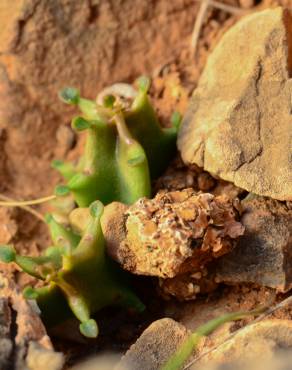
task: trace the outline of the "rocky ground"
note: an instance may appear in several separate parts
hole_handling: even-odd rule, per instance
[[[263,304],[274,305],[286,297],[292,284],[291,265],[292,200],[291,193],[291,70],[291,50],[286,54],[285,44],[292,42],[291,19],[283,21],[280,9],[269,13],[270,21],[260,20],[237,26],[222,38],[226,31],[244,15],[276,5],[292,6],[291,1],[276,1],[230,0],[223,3],[233,8],[218,9],[214,4],[208,7],[195,51],[192,31],[201,3],[194,1],[160,1],[152,8],[147,1],[140,3],[135,12],[127,1],[120,12],[120,2],[105,2],[101,6],[94,2],[74,2],[69,6],[66,1],[45,3],[31,0],[18,1],[12,16],[8,18],[9,8],[5,1],[0,6],[1,22],[6,25],[0,33],[0,94],[1,98],[0,145],[0,195],[17,199],[28,199],[50,194],[59,179],[49,165],[53,158],[77,158],[84,140],[78,140],[69,125],[70,109],[66,110],[57,100],[56,91],[65,84],[77,85],[86,96],[94,97],[99,89],[118,80],[131,81],[142,72],[152,76],[151,97],[163,124],[168,127],[172,111],[177,110],[183,114],[188,110],[179,142],[179,152],[164,175],[152,185],[155,194],[162,190],[153,201],[145,201],[126,210],[128,227],[134,224],[145,237],[144,246],[150,257],[149,240],[157,240],[167,218],[173,216],[174,229],[180,228],[181,258],[170,262],[158,247],[155,253],[156,266],[136,254],[135,233],[122,236],[121,250],[112,242],[111,254],[128,270],[148,277],[137,276],[135,283],[147,303],[147,312],[141,316],[124,314],[114,309],[98,313],[101,333],[97,340],[86,340],[80,337],[75,327],[62,327],[49,334],[56,349],[65,353],[68,368],[90,355],[106,351],[125,353],[145,329],[144,333],[124,358],[120,366],[129,361],[139,368],[156,369],[191,330],[210,319],[228,311],[249,310]],[[24,210],[0,208],[0,243],[14,243],[21,252],[37,255],[48,242],[46,226],[37,218]],[[272,315],[282,321],[258,325],[250,335],[251,328],[236,337],[218,357],[227,356],[229,362],[235,361],[234,348],[245,347],[252,334],[252,346],[272,356],[276,348],[291,348],[291,311],[288,305]],[[251,320],[246,319],[224,326],[220,333],[205,340],[205,351]],[[19,288],[34,281],[12,267],[1,266],[1,270],[13,276]],[[50,343],[25,333],[25,349],[43,345],[42,351],[50,351]],[[214,210],[216,205],[225,216],[223,224],[217,212],[206,222],[203,217],[205,208]],[[200,246],[199,255],[192,253],[186,240]],[[193,127],[193,121],[208,122],[208,132],[202,127]],[[203,232],[199,235],[193,235],[194,224],[198,227],[197,213]],[[100,365],[102,369],[112,368],[120,357],[112,356],[110,365]],[[215,359],[205,356],[197,366],[205,366]],[[197,86],[192,108],[188,108],[190,96]],[[157,214],[161,204],[167,204],[166,214]],[[230,124],[238,124],[235,135],[230,133]],[[198,200],[197,191],[212,194]],[[46,205],[34,208],[42,214],[47,210]],[[230,254],[234,242],[244,231],[243,235]],[[215,119],[220,114],[225,122],[219,124]],[[211,59],[207,57],[222,40]],[[56,355],[56,369],[63,360]],[[204,249],[205,239],[213,250]],[[272,74],[276,83],[266,83]],[[224,152],[217,151],[214,158],[214,148],[224,148]],[[170,232],[167,241],[175,239]],[[178,243],[174,242],[173,249],[175,254]],[[169,318],[150,324],[165,316]],[[232,58],[230,69],[225,68]],[[5,328],[5,335],[13,339]],[[243,69],[247,76],[241,79]],[[105,31],[97,33],[95,27]],[[257,32],[260,22],[262,32]],[[227,226],[226,211],[229,215]]]

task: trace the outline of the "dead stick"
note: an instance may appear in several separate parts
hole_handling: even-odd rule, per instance
[[[196,19],[191,38],[191,49],[192,55],[196,56],[197,46],[200,35],[201,30],[203,25],[205,16],[209,6],[216,8],[235,15],[243,15],[247,14],[253,10],[246,10],[236,7],[221,3],[219,1],[213,0],[194,0],[201,3],[201,5]]]
[[[22,206],[17,206],[20,208],[32,214],[37,218],[42,221],[45,222],[45,220],[43,216],[38,212],[29,206],[25,205],[20,205]],[[0,194],[0,200],[11,202],[15,202],[14,200],[2,194]]]
[[[213,7],[224,11],[231,14],[238,15],[244,15],[254,10],[251,9],[244,9],[226,4],[220,2],[215,0],[210,0],[210,1],[209,5]],[[202,2],[202,0],[196,0],[194,1],[201,2]]]
[[[193,30],[191,38],[191,49],[192,55],[196,55],[197,46],[201,30],[206,14],[208,8],[211,0],[202,0],[198,14],[196,20]]]

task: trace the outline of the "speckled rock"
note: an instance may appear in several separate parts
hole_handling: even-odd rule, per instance
[[[205,69],[195,90],[187,113],[184,118],[178,140],[178,146],[185,163],[198,165],[213,174],[251,192],[281,200],[292,200],[292,114],[292,78],[292,14],[281,8],[275,8],[253,14],[242,19],[225,34],[209,58]]]
[[[292,209],[289,204],[262,197],[250,195],[245,201],[241,202],[243,210],[243,215],[241,221],[245,227],[245,231],[244,235],[240,237],[236,246],[229,254],[221,258],[217,265],[217,281],[222,281],[236,284],[244,282],[254,283],[264,286],[275,288],[280,291],[284,292],[288,290],[292,287]]]
[[[165,318],[154,322],[145,330],[135,344],[131,346],[121,361],[114,370],[159,370],[161,367],[190,334],[184,326],[173,320],[168,318]]]
[[[194,272],[211,259],[218,258],[231,250],[234,239],[243,234],[244,230],[242,224],[236,221],[236,211],[231,201],[222,196],[216,197],[208,193],[197,194],[191,189],[186,189],[182,191],[164,192],[158,193],[155,198],[151,199],[142,198],[129,208],[125,213],[126,237],[122,242],[119,249],[119,259],[123,267],[136,274],[157,276],[163,278],[172,278],[179,274],[190,271]]]
[[[197,193],[192,189],[187,189],[180,191],[161,191],[152,199],[142,198],[134,204],[128,207],[115,202],[106,207],[101,223],[107,245],[108,254],[124,268],[135,274],[159,277],[159,290],[164,297],[174,296],[181,300],[195,299],[198,293],[206,293],[212,291],[216,285],[213,274],[208,271],[208,265],[232,249],[235,239],[244,233],[244,228],[238,220],[237,201],[223,196],[217,196],[207,193]]]

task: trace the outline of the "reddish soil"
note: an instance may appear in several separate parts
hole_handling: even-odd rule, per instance
[[[121,70],[118,74],[115,58],[111,56],[109,65],[106,55],[104,65],[105,70],[100,76],[99,86],[104,86],[122,76],[127,80],[132,80],[141,72],[151,72],[152,78],[151,97],[163,124],[169,125],[171,113],[176,110],[183,114],[210,52],[226,29],[236,22],[236,17],[224,11],[212,8],[208,12],[206,21],[203,26],[198,45],[196,59],[190,52],[191,26],[199,5],[189,1],[188,6],[193,10],[192,21],[188,18],[188,33],[181,32],[182,24],[173,22],[173,35],[180,31],[180,42],[170,45],[173,51],[163,61],[159,58],[161,39],[149,33],[148,37],[151,45],[151,59],[157,58],[157,63],[154,69],[152,61],[150,71],[144,57],[145,48],[136,54],[136,58],[123,58],[119,60]],[[30,119],[36,118],[35,124],[29,125],[25,117],[23,126],[19,127],[14,125],[0,129],[0,192],[15,199],[28,199],[51,194],[55,185],[61,179],[50,167],[51,160],[55,158],[76,158],[80,154],[83,140],[72,133],[67,120],[60,124],[60,116],[54,123],[55,115],[51,117],[52,123],[50,127],[37,123],[38,112],[44,115],[44,104],[41,108],[36,106],[33,116],[30,110]],[[153,293],[154,289],[150,280],[138,279],[139,288],[146,285],[145,297],[148,301],[149,312],[142,317],[128,317],[116,311],[101,312],[98,316],[102,325],[101,330],[102,334],[97,341],[91,341],[93,353],[101,348],[109,348],[124,351],[153,319],[160,317],[164,311],[160,306],[160,299]],[[189,327],[196,327],[200,319],[205,320],[210,317],[201,307],[211,301],[216,306],[227,307],[231,310],[252,309],[275,294],[271,290],[248,286],[220,288],[215,294],[196,303],[180,304],[172,302],[168,304],[168,313],[178,318],[183,316]],[[49,238],[45,225],[31,214],[21,209],[0,209],[0,243],[14,243],[21,253],[37,254],[48,245]],[[59,349],[65,349],[71,364],[76,358],[88,353],[88,345],[74,344],[57,339],[55,343]],[[187,185],[189,170],[174,164],[169,170]],[[1,265],[0,269],[8,270],[14,274],[20,286],[27,284],[31,279],[11,267]],[[290,1],[281,1],[265,0],[256,6],[262,7],[279,4],[292,5]],[[238,6],[250,3],[247,1],[227,0],[228,5]],[[290,309],[278,311],[277,316],[283,318],[291,317]],[[195,321],[188,321],[188,317],[194,317],[197,311],[204,312],[204,316],[197,315]],[[47,210],[47,205],[35,208],[42,214]],[[67,110],[59,104],[56,99],[57,109]],[[68,109],[63,116],[69,117],[72,111]],[[115,72],[114,77],[110,77],[111,67]],[[92,93],[93,89],[92,83],[88,92]],[[50,93],[50,103],[54,104]],[[72,84],[80,83],[72,80]],[[90,81],[90,75],[85,78]],[[217,311],[212,309],[212,315]],[[126,49],[126,42],[122,47]],[[66,80],[62,74],[62,81]],[[151,28],[151,22],[147,27]],[[151,37],[155,42],[151,43]]]

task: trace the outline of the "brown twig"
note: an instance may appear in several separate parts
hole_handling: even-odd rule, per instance
[[[38,212],[32,208],[26,205],[18,205],[18,207],[30,213],[36,217],[37,218],[44,222],[45,222],[45,220],[43,216]],[[6,201],[8,202],[15,203],[18,202],[2,194],[0,194],[0,200]]]
[[[250,12],[251,10],[242,9],[238,7],[235,7],[230,5],[224,4],[218,1],[214,0],[194,0],[201,3],[201,5],[197,16],[196,19],[191,38],[191,49],[192,55],[196,56],[196,54],[198,42],[203,25],[206,14],[207,11],[210,6],[238,16],[244,15]]]
[[[191,51],[192,55],[196,56],[197,46],[199,38],[204,21],[206,14],[207,11],[211,0],[200,0],[201,2],[200,8],[195,22],[191,38]]]
[[[276,311],[292,304],[292,295],[290,296],[274,306],[268,309],[261,315],[247,325],[237,330],[230,335],[222,342],[215,346],[209,350],[203,353],[199,356],[186,365],[183,369],[183,370],[187,370],[188,369],[198,361],[202,358],[211,353],[215,351],[219,348],[225,344],[241,331],[247,327],[248,327],[258,322],[259,322],[273,314]]]
[[[216,0],[210,0],[210,4],[209,5],[213,7],[224,11],[231,14],[238,15],[243,15],[248,13],[252,11],[253,10],[248,9],[244,9],[230,5],[223,3],[220,2]],[[203,0],[196,0],[194,1],[201,2],[205,0]]]

